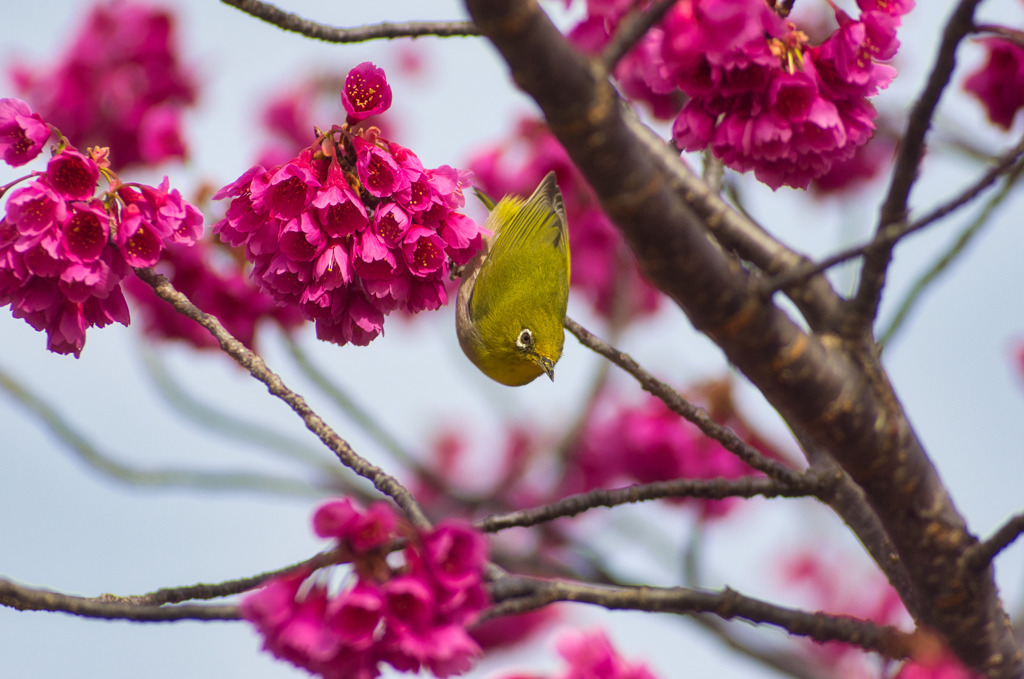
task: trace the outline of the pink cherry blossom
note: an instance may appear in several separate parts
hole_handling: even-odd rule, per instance
[[[332,594],[322,586],[322,579],[304,571],[274,579],[244,598],[240,610],[264,639],[264,648],[280,658],[324,677],[377,677],[380,664],[389,664],[400,671],[415,672],[424,668],[440,678],[467,671],[482,651],[466,629],[488,603],[482,580],[487,555],[485,538],[469,526],[442,522],[434,530],[414,531],[402,524],[389,504],[377,503],[365,511],[346,498],[327,502],[315,512],[313,523],[318,536],[336,539],[338,549],[352,559],[353,570],[342,589]],[[402,554],[405,563],[384,559],[380,549],[402,537],[408,542]]]
[[[392,100],[392,94],[390,86],[387,82],[384,71],[370,62],[364,62],[352,69],[347,75],[341,95],[342,102],[351,121],[359,121],[372,115],[383,113],[390,107]]]
[[[914,6],[912,1],[859,0],[861,15],[853,19],[833,4],[838,26],[820,45],[812,45],[797,25],[783,20],[764,0],[684,0],[673,5],[662,20],[618,64],[614,73],[625,96],[650,104],[656,117],[675,117],[671,131],[677,146],[687,152],[708,148],[730,168],[753,175],[774,189],[784,186],[803,188],[835,164],[849,160],[871,135],[875,113],[868,100],[891,82],[897,71],[885,62],[895,57],[899,44],[896,35],[902,16]],[[628,10],[634,10],[636,3],[587,1],[587,15],[569,35],[585,51],[593,53],[603,48]],[[690,97],[680,111],[681,95]]]
[[[89,327],[103,327],[115,321],[127,326],[131,317],[120,285],[133,267],[147,267],[156,264],[165,248],[172,243],[191,245],[202,232],[202,215],[164,181],[159,187],[123,183],[108,169],[103,174],[112,185],[102,199],[96,196],[101,162],[105,164],[106,150],[94,149],[88,157],[60,138],[60,146],[54,150],[45,172],[35,172],[17,181],[26,182],[9,193],[0,224],[0,303],[11,306],[13,317],[23,319],[39,331],[47,333],[47,347],[53,352],[80,356]]]
[[[34,159],[41,151],[51,133],[50,129],[39,115],[33,112],[25,102],[15,98],[1,98],[0,103],[0,153],[7,164],[15,167],[23,165]]]
[[[458,210],[466,203],[462,192],[472,186],[472,174],[446,167],[427,169],[412,151],[384,138],[376,127],[355,127],[351,124],[333,127],[313,140],[292,159],[272,167],[255,166],[215,194],[215,199],[232,198],[224,218],[213,229],[229,245],[243,247],[246,258],[253,263],[253,279],[275,300],[298,309],[307,319],[315,321],[317,338],[339,344],[367,344],[382,333],[385,315],[397,310],[412,314],[446,304],[449,262],[466,263],[482,245],[482,230]],[[351,96],[366,97],[355,104],[357,112],[382,111],[391,94],[382,95],[383,72],[365,63],[353,71]]]

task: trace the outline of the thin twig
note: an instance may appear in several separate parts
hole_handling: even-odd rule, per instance
[[[772,478],[756,477],[701,479],[678,479],[634,485],[615,489],[599,489],[567,496],[547,505],[487,517],[474,523],[481,531],[495,532],[513,527],[527,527],[547,522],[558,518],[571,517],[599,507],[611,508],[620,505],[669,498],[693,498],[717,500],[733,497],[748,498],[756,496],[770,497],[805,497],[823,492],[820,487],[828,483],[828,479],[806,476],[795,484],[787,484]]]
[[[1001,527],[988,539],[976,545],[966,553],[965,560],[967,567],[975,571],[982,570],[988,566],[996,555],[1011,544],[1024,533],[1024,512],[1014,516]]]
[[[918,175],[918,169],[925,151],[925,136],[931,126],[934,112],[950,79],[956,63],[955,53],[959,44],[972,30],[974,11],[981,0],[961,0],[944,28],[942,41],[926,85],[909,114],[906,130],[901,139],[893,169],[888,193],[880,211],[876,234],[880,235],[904,222],[907,216],[909,195]],[[873,325],[896,239],[886,238],[866,253],[859,286],[850,308],[850,315],[843,331],[849,336],[857,335]]]
[[[686,401],[677,391],[654,377],[640,366],[633,358],[609,345],[567,316],[564,325],[583,345],[610,360],[635,378],[642,388],[663,401],[667,407],[698,427],[702,433],[718,442],[726,449],[751,467],[792,487],[802,482],[800,473],[768,458],[741,439],[729,428],[715,422],[705,410]]]
[[[877,652],[887,658],[900,659],[911,657],[922,644],[938,642],[930,634],[921,632],[907,633],[894,628],[847,616],[808,612],[780,606],[745,596],[729,588],[717,592],[679,587],[668,588],[617,586],[600,586],[571,582],[546,580],[517,576],[505,576],[490,585],[490,592],[496,604],[484,617],[489,617],[532,610],[560,601],[587,603],[613,610],[634,610],[680,614],[711,613],[728,620],[736,618],[779,627],[793,635],[804,636],[819,642],[839,641]]]
[[[72,425],[55,409],[11,376],[0,370],[0,387],[41,420],[60,441],[81,460],[94,469],[114,479],[128,484],[172,488],[178,487],[222,491],[248,490],[288,495],[324,497],[331,489],[310,482],[248,472],[226,472],[168,468],[147,470],[134,467],[119,461],[102,451]]]
[[[647,11],[633,11],[619,24],[614,35],[599,57],[606,73],[611,73],[617,64],[643,37],[650,29],[660,22],[669,9],[675,4],[677,0],[662,0]]]
[[[775,292],[804,280],[838,264],[863,255],[879,247],[893,245],[900,240],[938,221],[977,198],[986,189],[1004,175],[1021,171],[1018,164],[1024,152],[1024,137],[1009,151],[1000,156],[995,164],[976,181],[967,187],[953,198],[935,208],[918,219],[908,223],[893,225],[877,233],[869,243],[849,247],[823,260],[793,269],[765,280],[762,286],[762,293],[766,298]]]
[[[210,404],[201,402],[185,391],[161,360],[155,350],[148,346],[143,346],[141,351],[144,364],[160,395],[181,414],[194,422],[231,438],[268,451],[288,460],[301,462],[310,466],[319,474],[323,474],[343,484],[345,480],[333,462],[321,448],[308,445],[305,441],[283,435],[277,431],[252,420],[243,419]]]
[[[337,551],[325,551],[301,562],[255,575],[213,584],[199,584],[164,588],[142,595],[117,596],[106,594],[98,599],[105,601],[115,601],[137,605],[157,605],[174,604],[196,600],[207,600],[240,594],[258,587],[268,580],[300,571],[311,572],[326,566],[346,562]]]
[[[353,28],[335,28],[305,19],[298,15],[286,12],[273,5],[257,0],[221,0],[224,4],[234,7],[259,19],[287,31],[294,32],[314,39],[335,43],[348,43],[363,42],[376,39],[389,39],[426,36],[445,37],[474,36],[480,35],[473,23],[464,21],[383,23]]]
[[[1012,174],[1008,175],[1001,189],[991,197],[978,215],[972,222],[914,283],[886,328],[880,335],[877,343],[884,348],[899,330],[918,300],[926,289],[966,250],[967,246],[981,231],[983,227],[991,223],[989,219],[996,207],[1002,203],[1016,184],[1024,165],[1017,163]]]
[[[265,384],[270,393],[285,402],[338,458],[344,465],[371,482],[381,492],[393,499],[413,525],[419,528],[430,528],[430,522],[408,489],[394,478],[356,453],[348,443],[328,426],[310,407],[300,395],[290,390],[277,375],[268,368],[262,358],[250,350],[230,334],[215,317],[200,310],[183,294],[175,289],[166,277],[150,269],[138,269],[134,272],[142,280],[152,287],[155,293],[173,306],[180,313],[194,320],[208,330],[219,343],[222,349],[255,378]]]
[[[302,372],[306,376],[338,406],[350,418],[398,461],[412,469],[417,469],[418,473],[430,473],[430,470],[420,470],[420,462],[413,457],[392,434],[349,394],[338,385],[325,377],[324,373],[315,366],[300,345],[293,338],[287,337],[285,342],[290,354]]]

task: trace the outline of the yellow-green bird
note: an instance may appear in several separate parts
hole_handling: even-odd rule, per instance
[[[544,373],[554,380],[554,366],[561,356],[564,342],[563,328],[569,292],[570,264],[567,225],[563,201],[554,173],[550,171],[527,200],[507,195],[495,204],[484,196],[479,197],[492,210],[484,226],[494,234],[485,240],[485,248],[465,266],[457,298],[456,324],[459,341],[466,356],[489,378],[509,386],[525,385]]]

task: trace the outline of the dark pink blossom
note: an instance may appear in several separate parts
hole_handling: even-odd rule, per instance
[[[352,189],[347,185],[330,184],[320,190],[311,203],[315,209],[319,224],[327,236],[340,239],[359,232],[365,229],[369,222],[365,206]]]
[[[128,325],[130,317],[120,285],[133,267],[153,266],[169,242],[190,244],[201,234],[202,218],[198,210],[184,201],[176,190],[169,190],[166,179],[159,188],[140,184],[123,184],[111,173],[105,172],[113,187],[102,199],[95,197],[100,170],[96,158],[104,159],[106,153],[94,150],[92,158],[82,154],[62,140],[62,146],[54,152],[45,172],[36,172],[24,179],[28,182],[10,193],[0,225],[0,303],[11,305],[13,317],[25,319],[33,328],[47,333],[47,347],[52,351],[80,356],[89,327],[102,327],[114,322]]]
[[[656,116],[675,117],[671,133],[678,147],[688,152],[708,148],[731,169],[751,173],[774,189],[783,186],[806,188],[811,180],[827,172],[833,164],[849,160],[871,135],[875,113],[866,100],[888,85],[896,71],[884,62],[895,57],[899,44],[895,34],[903,15],[913,7],[912,0],[860,0],[861,16],[852,18],[834,6],[838,27],[819,45],[813,47],[798,26],[783,20],[765,0],[685,0],[675,3],[662,20],[616,65],[615,76],[624,95],[651,105]],[[648,9],[643,3],[587,1],[587,15],[569,35],[584,51],[595,53],[604,47],[628,11]],[[690,98],[680,111],[683,95]]]
[[[363,678],[378,677],[380,663],[389,664],[400,671],[415,672],[424,668],[440,678],[468,670],[482,651],[466,630],[487,603],[482,581],[487,549],[482,536],[468,527],[459,530],[443,524],[432,531],[414,532],[402,526],[390,506],[380,502],[366,512],[345,499],[327,502],[314,514],[314,527],[319,535],[336,538],[340,549],[353,559],[354,577],[335,595],[324,590],[321,578],[309,578],[307,571],[267,582],[264,587],[242,599],[241,614],[254,625],[264,640],[264,648],[278,657],[323,676]],[[474,569],[462,557],[454,558],[468,569],[458,582],[441,583],[435,576],[454,555],[462,555],[470,542]],[[401,537],[407,537],[404,565],[383,558],[379,548]],[[445,545],[444,549],[428,549],[426,545]],[[362,542],[369,527],[370,542]],[[475,533],[463,536],[463,530]]]
[[[15,167],[23,165],[34,159],[41,151],[51,132],[49,127],[38,114],[32,112],[26,102],[13,98],[1,98],[0,103],[0,154],[8,165]]]
[[[382,197],[398,193],[409,188],[410,183],[408,177],[401,170],[393,155],[376,145],[366,141],[359,137],[354,137],[353,141],[356,152],[356,168],[360,180],[368,193],[377,197]]]
[[[347,76],[341,94],[342,103],[349,117],[350,121],[354,122],[362,120],[372,115],[380,114],[390,108],[392,101],[392,92],[390,86],[387,82],[384,71],[370,62],[364,62],[349,71]]]
[[[425,561],[433,566],[433,574],[444,587],[452,589],[464,588],[468,585],[479,582],[479,575],[485,565],[487,552],[487,543],[485,538],[476,530],[467,525],[454,522],[447,522],[440,525],[431,533],[423,538],[423,549]]]
[[[65,201],[44,179],[39,179],[13,191],[6,205],[6,220],[16,227],[19,233],[25,236],[32,236],[52,231],[65,221],[68,207]]]
[[[107,246],[110,234],[109,216],[98,198],[86,203],[76,203],[71,206],[69,216],[62,228],[62,250],[70,260],[80,263],[95,261]]]
[[[66,200],[85,200],[90,198],[96,193],[99,177],[99,167],[92,159],[70,148],[66,148],[52,157],[47,167],[47,174],[51,186]]]
[[[243,247],[246,258],[253,262],[253,278],[273,299],[297,309],[316,324],[317,338],[336,343],[366,345],[382,332],[385,315],[397,309],[411,314],[447,303],[446,287],[450,260],[460,264],[469,260],[482,244],[480,227],[457,211],[464,203],[463,191],[471,187],[471,175],[446,166],[435,169],[425,168],[413,152],[382,137],[379,128],[334,126],[287,162],[267,168],[256,165],[214,196],[232,199],[225,216],[213,229],[226,244]],[[356,78],[374,79],[373,73],[362,67]]]
[[[980,41],[987,53],[987,62],[971,74],[964,83],[964,89],[975,96],[984,107],[990,121],[1006,130],[1010,129],[1018,111],[1024,107],[1024,47],[1014,41],[997,37],[991,37]]]
[[[385,596],[376,585],[361,581],[331,601],[327,613],[327,624],[331,632],[336,635],[343,644],[355,651],[366,651],[376,642],[375,634],[382,621],[385,608]]]
[[[409,230],[402,242],[402,251],[405,263],[412,274],[420,278],[425,278],[433,275],[440,271],[442,276],[447,275],[447,257],[442,239],[435,231],[424,227],[416,227]]]
[[[352,550],[358,553],[368,552],[383,547],[389,543],[394,535],[399,522],[398,517],[391,505],[385,502],[375,502],[364,512],[358,513],[348,526],[348,533],[345,537]]]

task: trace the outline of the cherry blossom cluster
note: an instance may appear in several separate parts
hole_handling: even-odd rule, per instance
[[[386,663],[405,673],[426,669],[441,678],[466,671],[482,651],[466,630],[488,602],[482,579],[488,547],[484,536],[464,523],[443,522],[428,532],[400,528],[399,519],[388,504],[377,502],[364,511],[345,498],[323,504],[314,514],[313,527],[318,536],[335,540],[338,554],[351,559],[355,571],[339,590],[331,589],[321,576],[304,571],[272,580],[242,600],[241,613],[263,635],[264,648],[280,658],[321,676],[342,679],[368,679],[380,675],[379,664]],[[405,538],[404,563],[397,567],[387,557],[398,539]]]
[[[628,661],[620,656],[602,631],[596,630],[591,632],[573,632],[562,635],[557,642],[558,653],[565,660],[566,666],[565,670],[559,673],[550,675],[552,679],[655,679],[655,675],[642,663]],[[544,679],[544,675],[533,674],[517,674],[505,675],[500,679]]]
[[[392,95],[382,70],[367,62],[351,69],[341,95],[349,121],[317,136],[316,141],[288,162],[268,168],[257,165],[215,195],[215,199],[233,198],[225,216],[213,229],[230,246],[243,246],[246,258],[254,264],[253,277],[276,301],[298,307],[305,318],[315,321],[318,338],[340,344],[366,345],[382,332],[384,316],[397,308],[413,313],[436,309],[447,303],[446,283],[450,262],[465,264],[482,245],[482,229],[458,210],[466,203],[463,192],[471,183],[471,174],[446,166],[428,170],[413,152],[381,136],[377,128],[358,125],[367,117],[387,111]]]
[[[109,146],[111,167],[116,170],[133,164],[152,164],[187,155],[181,132],[181,117],[184,110],[196,101],[196,85],[179,63],[173,17],[168,11],[128,1],[113,0],[94,7],[59,62],[50,69],[34,69],[24,65],[15,66],[10,73],[19,93],[48,121],[81,146]]]
[[[120,285],[132,268],[153,266],[169,243],[191,244],[202,234],[203,216],[164,180],[158,187],[135,183],[122,183],[109,167],[106,149],[91,149],[89,155],[82,154],[57,133],[60,141],[44,171],[33,172],[1,190],[10,193],[0,225],[0,303],[11,306],[14,316],[47,333],[49,351],[80,356],[87,328],[117,322],[127,326],[130,317]],[[0,153],[8,164],[21,165],[38,156],[52,129],[22,101],[15,99],[0,99]],[[101,173],[109,183],[109,189],[97,196]]]
[[[677,479],[732,479],[759,474],[714,440],[706,436],[694,425],[673,412],[658,398],[649,395],[636,404],[613,401],[613,397],[603,396],[592,413],[579,438],[560,495],[630,483],[647,483]],[[714,500],[679,498],[669,502],[697,507],[704,518],[722,518],[736,505],[736,499]],[[726,421],[739,436],[769,457],[778,457],[772,450],[744,427],[741,421]]]
[[[279,305],[253,285],[238,259],[225,256],[222,245],[203,238],[191,247],[171,243],[164,251],[156,268],[170,279],[173,286],[203,311],[214,315],[231,335],[250,348],[256,349],[256,330],[264,320],[272,322],[287,330],[300,326],[304,321],[296,309]],[[144,332],[151,338],[159,340],[182,340],[199,349],[219,349],[219,343],[206,329],[178,312],[155,294],[150,286],[136,277],[128,277],[125,281],[125,289],[142,315]]]
[[[1010,129],[1018,111],[1024,107],[1024,46],[1021,45],[1019,31],[1014,31],[1019,34],[1017,40],[1001,37],[990,37],[980,41],[986,50],[987,60],[964,82],[964,89],[977,97],[984,107],[990,121],[1006,130]]]
[[[750,172],[773,189],[783,186],[806,188],[812,179],[825,173],[836,162],[849,159],[871,137],[877,112],[868,100],[895,78],[895,69],[884,63],[894,57],[899,45],[896,35],[902,16],[913,7],[913,0],[857,0],[861,15],[855,19],[835,6],[836,29],[818,45],[810,46],[806,34],[779,16],[764,0],[684,0],[673,5],[661,23],[636,46],[616,71],[626,94],[651,103],[656,114],[669,110],[662,97],[679,89],[689,98],[673,122],[673,138],[681,150],[696,151],[708,148],[729,167],[742,172]],[[593,51],[603,46],[627,12],[648,4],[634,0],[603,1],[588,0],[589,17],[572,33],[581,48]]]
[[[478,184],[486,193],[497,198],[507,194],[529,195],[549,171],[555,171],[563,197],[569,229],[572,265],[570,284],[575,291],[582,294],[600,315],[621,321],[651,313],[658,308],[661,295],[642,279],[632,257],[617,231],[602,210],[595,194],[571,161],[563,147],[543,123],[534,119],[524,119],[519,124],[513,138],[500,145],[478,154],[470,163]]]

